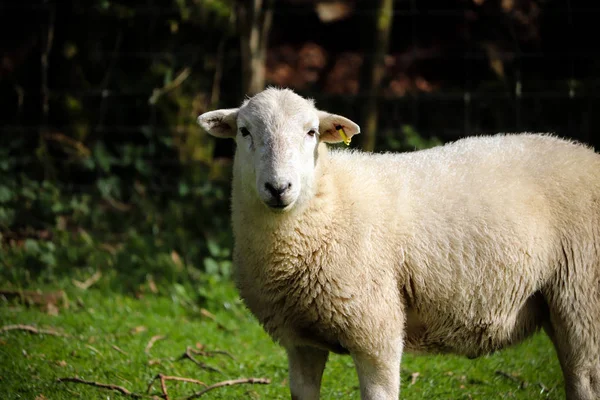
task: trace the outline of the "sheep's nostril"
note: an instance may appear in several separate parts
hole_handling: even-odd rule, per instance
[[[265,187],[273,197],[278,198],[280,198],[285,192],[289,190],[292,186],[291,182],[286,183],[277,185],[274,185],[268,182],[266,184],[265,182]]]

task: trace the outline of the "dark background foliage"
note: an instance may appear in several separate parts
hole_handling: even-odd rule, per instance
[[[245,69],[244,8],[258,2],[223,0],[31,0],[0,3],[0,273],[9,283],[46,281],[59,274],[70,276],[102,270],[116,287],[135,292],[170,290],[176,285],[189,285],[203,297],[211,296],[204,283],[230,277],[229,179],[232,142],[218,143],[197,127],[195,120],[200,113],[219,107],[233,107],[252,91],[247,78],[258,71]],[[596,23],[600,10],[590,2],[558,0],[394,0],[388,47],[379,59],[373,35],[382,1],[344,1],[284,0],[265,2],[255,21],[273,19],[265,29],[264,84],[287,86],[316,99],[318,106],[361,122],[368,117],[364,104],[373,99],[377,112],[375,151],[412,151],[470,135],[522,131],[546,131],[599,146],[598,96],[600,59]],[[374,92],[368,90],[365,81],[373,63],[383,71]]]

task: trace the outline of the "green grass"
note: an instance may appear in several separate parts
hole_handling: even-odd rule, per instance
[[[289,399],[286,358],[282,349],[273,343],[239,301],[231,283],[231,236],[229,212],[230,170],[226,167],[215,169],[199,162],[162,169],[154,165],[155,155],[183,154],[168,132],[166,136],[147,137],[149,143],[134,142],[107,147],[103,141],[90,141],[91,155],[79,159],[51,160],[49,154],[37,151],[28,171],[23,171],[23,154],[30,154],[28,141],[12,140],[0,150],[0,290],[15,289],[65,290],[70,305],[56,310],[0,295],[0,399],[90,399],[125,398],[118,393],[76,383],[58,383],[57,378],[73,377],[125,387],[136,393],[143,393],[154,376],[161,374],[192,378],[211,384],[225,380],[250,377],[270,378],[270,385],[246,385],[218,388],[204,398],[243,399]],[[458,356],[427,356],[405,355],[402,366],[402,399],[564,399],[560,369],[549,340],[541,334],[514,348],[472,361]],[[351,358],[333,355],[326,369],[322,391],[323,399],[359,399],[358,381]],[[187,347],[231,352],[235,359],[222,355],[196,358],[222,371],[213,372],[202,369],[188,359],[180,359]],[[202,388],[192,383],[168,382],[170,399],[182,398]],[[63,331],[68,337],[1,329],[13,323]],[[415,132],[405,131],[408,148],[427,147],[435,143],[421,141]],[[86,291],[76,286],[75,280],[82,282],[95,275],[101,277]],[[82,178],[91,183],[84,191],[72,190]],[[145,349],[155,335],[165,336],[146,353]],[[36,170],[57,179],[38,180]],[[405,144],[389,142],[388,147],[399,149]],[[151,394],[160,394],[157,384]]]
[[[219,388],[202,397],[209,399],[288,399],[287,364],[284,351],[274,344],[239,302],[231,283],[222,283],[215,298],[206,306],[215,318],[207,317],[202,308],[191,306],[174,295],[169,297],[146,294],[139,298],[98,289],[81,290],[68,283],[63,283],[69,299],[69,308],[59,308],[58,316],[14,300],[5,300],[0,305],[0,325],[23,324],[58,330],[71,336],[63,337],[12,330],[0,334],[0,390],[2,399],[85,399],[127,398],[118,393],[76,383],[57,383],[57,378],[78,376],[83,379],[122,386],[136,393],[144,393],[151,379],[159,373],[197,379],[209,384],[229,379],[262,377],[271,379],[270,385],[243,385]],[[402,399],[564,399],[562,379],[554,351],[548,339],[540,334],[520,345],[493,355],[474,360],[453,356],[404,355],[402,367]],[[358,381],[350,357],[333,355],[328,364],[323,381],[322,399],[359,399]],[[196,356],[199,360],[219,369],[222,373],[203,370],[188,359],[179,359],[187,347],[203,346],[204,351],[223,350],[233,354],[235,361],[224,355],[209,357]],[[193,383],[167,382],[169,394],[173,400],[202,389]],[[147,353],[144,349],[154,335],[165,335]],[[159,394],[159,385],[150,393]],[[412,375],[417,377],[411,385]]]

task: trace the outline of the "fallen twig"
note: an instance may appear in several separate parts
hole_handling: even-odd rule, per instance
[[[164,335],[154,335],[149,341],[145,348],[144,352],[147,354],[149,354],[150,349],[152,348],[156,341],[165,339],[167,337]]]
[[[520,383],[520,380],[512,375],[506,372],[500,370],[496,370],[495,373],[504,377],[508,379],[514,381],[512,382]]]
[[[112,345],[112,348],[120,353],[125,354],[123,355],[129,356],[129,354],[117,346],[116,345]]]
[[[143,395],[132,392],[125,388],[121,386],[110,384],[106,384],[92,381],[88,381],[75,377],[67,377],[63,378],[60,378],[56,381],[61,383],[68,382],[79,383],[110,390],[116,391],[124,395],[129,396],[133,398],[143,398]]]
[[[185,359],[185,358],[189,359],[200,367],[200,368],[215,372],[217,372],[223,374],[223,372],[217,368],[198,361],[192,354],[195,350],[190,347],[187,347],[185,353],[179,358],[181,359]]]
[[[29,325],[15,324],[17,325],[7,325],[0,328],[0,334],[12,330],[21,330],[36,334],[44,334],[56,336],[67,337],[70,336],[52,329],[45,329],[37,328],[33,326]]]
[[[175,376],[170,376],[159,373],[153,378],[148,387],[146,393],[149,393],[156,380],[160,380],[161,389],[164,400],[169,400],[169,398],[166,386],[166,381],[168,380],[185,382],[198,384],[203,386],[207,386],[205,383],[195,379]]]
[[[539,385],[541,389],[540,394],[544,393],[545,391],[548,394],[554,390],[554,388],[550,389],[547,388],[542,382],[538,382],[538,386]]]
[[[230,353],[226,351],[222,350],[217,350],[207,351],[190,348],[191,349],[189,350],[195,354],[208,357],[213,357],[213,356],[221,354],[221,355],[225,355],[231,358],[232,360],[237,361],[235,357]]]
[[[102,275],[101,271],[97,270],[94,274],[84,281],[83,282],[77,281],[79,280],[72,279],[73,284],[79,288],[83,290],[86,290],[94,284],[99,281],[102,276]]]
[[[161,386],[161,390],[162,390],[164,396],[164,400],[170,400],[168,396],[167,388],[166,387],[166,383],[164,379],[164,378],[161,377],[160,382]]]
[[[226,327],[218,321],[216,316],[209,311],[203,308],[200,309],[200,314],[203,316],[208,318],[215,322],[219,328],[225,331],[232,331]]]
[[[495,373],[504,377],[516,383],[518,383],[520,388],[522,389],[526,388],[529,384],[524,380],[520,378],[514,376],[506,372],[500,370],[496,370]]]
[[[198,398],[202,396],[208,392],[212,390],[220,387],[229,386],[240,384],[269,384],[271,383],[270,379],[262,378],[241,378],[243,379],[229,380],[219,382],[209,386],[204,389],[189,396],[184,399],[186,400],[190,400]]]
[[[417,379],[420,375],[420,373],[418,372],[413,372],[415,373],[411,373],[411,380],[410,385],[414,385],[416,383]]]
[[[83,345],[88,348],[94,352],[95,353],[101,356],[102,356],[102,353],[96,348],[88,344]]]

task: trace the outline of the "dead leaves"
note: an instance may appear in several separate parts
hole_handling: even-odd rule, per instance
[[[55,336],[69,337],[69,335],[60,332],[51,328],[47,329],[39,328],[31,325],[15,324],[13,325],[7,325],[0,328],[0,333],[9,332],[7,331],[17,330],[24,331],[35,334],[43,334]]]
[[[139,333],[147,331],[147,327],[143,326],[139,325],[141,326],[137,326],[131,329],[130,332],[132,334],[139,334]]]
[[[72,279],[73,284],[77,287],[82,290],[86,290],[94,284],[98,282],[102,276],[102,275],[101,271],[97,270],[94,274],[84,281],[83,282],[77,281],[79,280]]]
[[[0,290],[0,295],[9,300],[17,299],[24,305],[32,307],[37,307],[50,315],[58,315],[60,309],[69,309],[69,301],[65,292],[61,290],[52,292],[48,292],[19,290]]]

